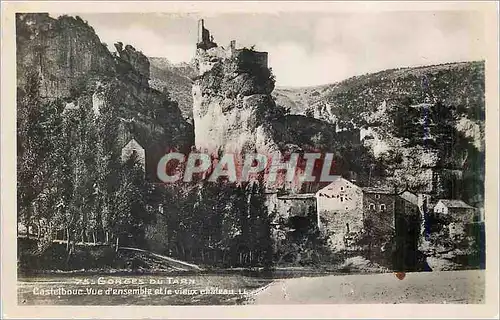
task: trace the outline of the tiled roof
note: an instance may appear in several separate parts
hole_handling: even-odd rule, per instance
[[[375,194],[392,194],[393,192],[393,191],[387,188],[369,187],[363,187],[362,189],[364,193]]]
[[[440,199],[437,203],[442,202],[443,204],[444,205],[449,208],[475,208],[465,203],[464,201],[456,199]]]
[[[322,190],[326,190],[328,188],[333,184],[334,184],[339,181],[343,179],[343,177],[339,175],[333,175],[332,178],[333,181],[332,181],[325,186],[322,186],[316,190],[316,194],[317,193]],[[317,184],[317,186],[320,186],[320,184]],[[348,181],[350,180],[345,179]]]

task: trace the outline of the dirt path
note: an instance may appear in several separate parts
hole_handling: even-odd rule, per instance
[[[457,271],[418,273],[407,273],[405,279],[399,280],[393,273],[369,275],[328,276],[319,277],[278,280],[263,290],[255,294],[250,301],[255,304],[320,304],[377,303],[484,303],[484,297],[485,275],[483,270],[470,270],[468,271]]]
[[[165,256],[154,253],[143,249],[127,247],[119,247],[119,250],[125,250],[138,252],[150,255],[153,257],[163,260],[171,265],[171,266],[177,270],[191,270],[202,271],[203,269],[196,265],[175,259]]]

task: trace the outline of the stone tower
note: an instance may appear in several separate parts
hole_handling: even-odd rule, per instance
[[[217,47],[217,45],[213,40],[213,36],[211,36],[209,30],[204,27],[204,19],[200,19],[198,22],[198,39],[197,48],[204,49],[202,50],[207,50],[214,47]]]

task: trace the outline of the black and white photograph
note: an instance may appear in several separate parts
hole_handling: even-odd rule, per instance
[[[2,104],[2,109],[11,107],[15,166],[11,218],[16,224],[15,239],[6,245],[16,252],[14,288],[9,293],[19,306],[228,306],[378,304],[485,305],[487,281],[487,262],[486,238],[490,231],[497,237],[499,229],[488,229],[487,223],[498,224],[498,208],[486,205],[487,185],[498,184],[498,177],[487,171],[486,161],[487,119],[488,110],[486,94],[499,94],[486,91],[486,76],[498,77],[498,69],[488,76],[488,38],[484,10],[427,9],[307,11],[288,10],[284,1],[279,12],[229,12],[213,10],[176,10],[106,12],[97,6],[92,10],[16,11],[11,17],[15,26],[15,73],[11,79],[16,105]],[[493,141],[498,145],[498,126]]]

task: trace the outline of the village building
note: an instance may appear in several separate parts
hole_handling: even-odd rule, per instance
[[[429,204],[430,196],[426,194],[419,193],[415,194],[408,191],[405,191],[399,195],[397,206],[397,211],[401,212],[401,217],[406,219],[411,218],[419,223],[413,227],[418,227],[419,231],[418,238],[419,236],[419,242],[422,242],[429,233],[429,224],[427,220],[428,218],[430,207],[429,209]]]
[[[399,211],[402,215],[409,216],[417,216],[420,221],[423,216],[423,211],[427,209],[423,202],[425,198],[420,194],[417,195],[408,191],[404,191],[403,193],[399,194],[397,199],[396,206],[396,216]]]
[[[299,194],[280,194],[277,192],[267,192],[266,195],[266,204],[269,212],[277,212],[280,216],[287,219],[294,216],[301,217],[305,217],[309,214],[314,214],[317,212],[317,208],[316,199],[314,194],[307,193]]]
[[[465,222],[472,222],[475,217],[475,208],[465,203],[464,201],[456,199],[439,199],[434,208],[434,213],[445,216],[450,215],[454,217],[454,220],[459,220]]]
[[[435,206],[433,210],[436,217],[448,222],[448,228],[449,234],[452,239],[459,238],[466,233],[467,225],[477,221],[478,217],[475,208],[465,203],[464,201],[456,199],[439,199]]]
[[[135,157],[139,164],[145,173],[146,165],[145,151],[144,148],[133,138],[122,148],[121,153],[121,162],[125,162],[132,157]]]
[[[318,224],[320,228],[330,234],[329,245],[335,250],[343,250],[350,246],[349,240],[355,238],[356,234],[360,234],[363,230],[363,223],[364,219],[363,212],[363,196],[362,189],[348,180],[340,176],[335,176],[334,181],[325,187],[316,192],[316,196],[318,215]],[[324,226],[321,222],[324,221]]]
[[[390,234],[395,230],[395,213],[396,197],[393,190],[387,188],[369,187],[362,188],[363,196],[363,212],[365,221],[369,221],[370,227],[374,229],[375,234],[382,236]]]
[[[421,197],[406,191],[398,193],[386,186],[370,187],[360,187],[347,179],[337,175],[334,181],[316,193],[318,216],[318,224],[322,230],[331,235],[330,244],[333,250],[343,250],[356,249],[355,242],[367,234],[376,242],[382,245],[394,235],[398,226],[406,230],[413,229],[420,229],[421,210]],[[415,238],[421,237],[420,233],[416,231]],[[415,223],[415,226],[409,226],[408,223]]]

